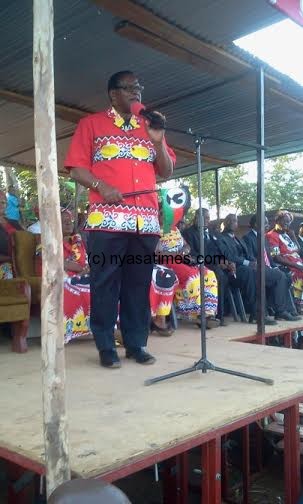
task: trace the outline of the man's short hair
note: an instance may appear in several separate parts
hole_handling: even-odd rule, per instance
[[[108,94],[111,90],[116,89],[117,89],[120,83],[123,78],[130,75],[134,75],[132,71],[128,70],[124,70],[116,73],[111,76],[108,81]]]

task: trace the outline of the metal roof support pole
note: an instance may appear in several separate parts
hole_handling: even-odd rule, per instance
[[[264,128],[264,71],[262,67],[260,67],[257,72],[256,81],[256,99],[257,123],[256,127],[258,148],[257,149],[257,227],[258,231],[257,240],[258,259],[257,270],[257,331],[258,341],[263,344],[265,343],[265,326],[264,322],[266,306],[265,285],[265,269],[264,252],[265,248],[264,225],[265,208],[264,185],[264,141],[265,137]]]
[[[220,194],[220,174],[219,169],[218,167],[215,171],[215,181],[216,199],[216,204],[217,220],[221,219],[220,218],[220,203],[221,205],[220,199],[221,201]]]
[[[44,436],[47,491],[47,497],[62,483],[70,479],[70,469],[68,448],[67,423],[65,391],[65,365],[63,319],[63,251],[58,179],[55,121],[54,79],[53,56],[53,0],[33,0],[34,23],[33,44],[34,111],[35,127],[35,148],[40,220],[41,224],[41,239],[43,254],[42,258],[43,262],[41,310],[42,367]]]

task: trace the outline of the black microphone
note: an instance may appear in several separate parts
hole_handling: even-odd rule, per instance
[[[166,127],[166,121],[159,115],[155,112],[146,108],[142,103],[138,102],[133,102],[131,105],[131,110],[132,114],[139,116],[139,115],[149,120],[150,124],[150,127],[154,129],[165,129]]]

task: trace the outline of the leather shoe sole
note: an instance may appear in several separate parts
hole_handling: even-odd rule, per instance
[[[134,359],[137,363],[144,365],[151,365],[155,363],[156,361],[155,357],[154,357],[150,354],[142,350],[143,351],[137,352],[126,351],[126,358],[130,359]]]
[[[107,368],[112,369],[116,369],[121,368],[121,363],[117,354],[113,351],[100,351],[99,353],[100,361],[100,365]]]

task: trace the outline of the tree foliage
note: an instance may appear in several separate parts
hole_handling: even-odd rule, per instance
[[[266,210],[274,210],[282,208],[299,209],[303,207],[303,155],[288,155],[265,161],[265,204]],[[256,212],[256,167],[251,163],[247,165],[239,165],[229,168],[223,168],[219,170],[220,176],[220,202],[222,207],[234,208],[237,213],[250,214]],[[30,202],[34,207],[38,202],[36,173],[30,170],[19,170],[15,169],[14,173],[17,178],[20,190],[20,196],[23,202]],[[202,174],[202,192],[203,200],[208,207],[213,207],[216,203],[215,178],[215,171],[210,171]],[[64,206],[68,205],[72,207],[75,197],[75,184],[65,177],[59,177],[60,202]],[[185,184],[189,186],[193,201],[198,195],[197,179],[195,175],[174,181],[176,185]],[[81,192],[79,206],[82,212],[87,203],[87,190]],[[5,181],[2,173],[0,170],[0,187],[5,188]],[[194,208],[187,215],[187,221],[193,217]],[[298,169],[300,165],[300,159],[302,163],[302,168]]]
[[[301,209],[303,205],[303,170],[297,170],[298,161],[302,160],[303,166],[303,158],[300,154],[295,156],[283,156],[266,161],[265,176],[265,204],[266,210],[273,210],[282,208]],[[249,214],[256,212],[256,206],[257,190],[256,183],[250,175],[253,169],[256,176],[256,168],[252,166],[239,165],[234,167],[220,169],[220,200],[221,206],[230,207],[234,208],[238,213]],[[216,205],[215,173],[213,170],[202,174],[202,197],[209,207]],[[184,178],[184,183],[189,185],[193,198],[198,197],[197,176],[193,176]],[[297,161],[295,165],[293,161]]]
[[[303,206],[303,156],[282,156],[273,160],[271,173],[266,174],[265,178],[266,182],[265,186],[266,196],[266,208],[269,209],[288,208],[293,209],[302,209]],[[300,164],[301,159],[302,166],[298,168],[296,165]],[[299,161],[295,164],[294,166],[293,161]]]

